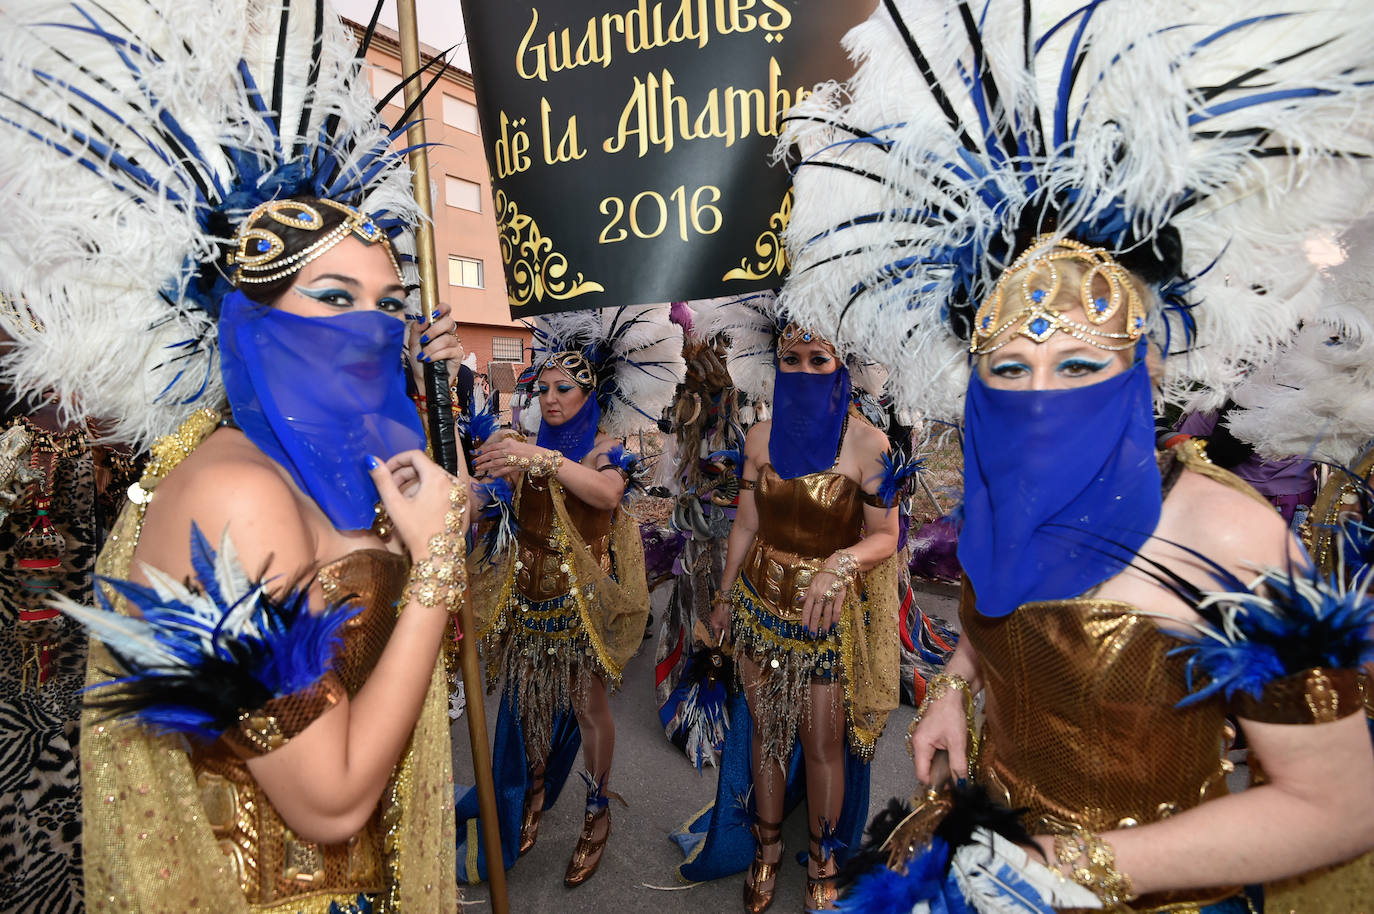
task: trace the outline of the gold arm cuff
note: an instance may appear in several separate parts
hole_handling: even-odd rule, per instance
[[[1237,697],[1233,707],[1240,717],[1264,723],[1279,724],[1310,724],[1331,722],[1364,710],[1364,702],[1359,685],[1359,672],[1355,670],[1313,668],[1268,683],[1259,699],[1243,694]]]
[[[239,758],[246,760],[262,756],[283,746],[345,697],[347,693],[342,681],[332,669],[314,684],[299,692],[269,700],[262,708],[243,712],[236,726],[230,728],[221,735],[221,741]]]

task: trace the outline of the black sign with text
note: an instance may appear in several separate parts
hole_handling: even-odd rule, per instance
[[[783,113],[818,82],[850,75],[839,38],[873,9],[874,0],[625,0],[615,3],[578,0],[462,0],[494,197],[512,317],[575,309],[716,297],[778,286],[786,266],[780,236],[791,206],[787,170],[769,163]]]

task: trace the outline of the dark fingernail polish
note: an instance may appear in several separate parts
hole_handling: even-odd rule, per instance
[[[432,314],[432,317],[435,321],[441,317],[441,310],[435,310]]]
[[[427,334],[421,336],[420,341],[422,345],[429,343],[429,338]]]

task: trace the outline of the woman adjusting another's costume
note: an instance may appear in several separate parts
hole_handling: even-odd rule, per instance
[[[110,419],[113,438],[151,446],[151,457],[98,561],[100,608],[61,604],[93,632],[82,738],[86,905],[92,911],[450,912],[456,910],[451,765],[441,644],[466,593],[467,480],[450,476],[423,455],[424,436],[405,391],[406,231],[418,216],[392,132],[376,116],[350,32],[333,15],[314,8],[141,3],[33,4],[5,32],[4,119],[22,150],[0,166],[17,217],[0,232],[5,288],[21,296],[42,334],[15,320],[4,373],[19,389],[57,389],[65,402]],[[432,314],[428,334],[451,339],[452,322]],[[425,355],[443,359],[453,344],[435,342]]]
[[[489,684],[505,677],[493,765],[498,773],[504,864],[509,866],[536,843],[542,812],[557,799],[581,742],[588,790],[585,823],[564,877],[567,887],[578,886],[596,872],[610,834],[609,783],[615,735],[607,693],[619,685],[624,666],[642,642],[649,602],[638,523],[620,504],[639,477],[638,457],[626,451],[621,436],[652,424],[683,375],[681,329],[669,322],[667,306],[640,306],[546,316],[535,320],[537,388],[542,421],[534,444],[511,432],[489,435],[473,460],[476,474],[495,479],[484,487],[495,499],[488,515],[514,515],[515,535],[503,535],[503,521],[493,520],[487,532],[487,560],[474,586],[479,634],[487,653]],[[488,863],[477,851],[475,805],[460,799],[459,818],[467,821],[461,864],[467,879],[480,879]],[[494,502],[503,498],[509,503],[498,513]]]
[[[1353,857],[1374,846],[1374,760],[1356,682],[1374,611],[1363,591],[1314,568],[1270,505],[1188,443],[1156,458],[1151,368],[1157,368],[1162,397],[1198,409],[1215,408],[1324,295],[1302,243],[1358,217],[1370,200],[1374,56],[1359,35],[1374,23],[1367,3],[1303,10],[1279,3],[885,3],[846,39],[861,67],[845,91],[823,91],[793,110],[786,140],[801,149],[789,239],[793,269],[781,304],[842,347],[860,344],[889,367],[888,387],[900,405],[931,418],[964,416],[965,498],[959,556],[969,584],[961,610],[964,638],[923,702],[911,735],[918,781],[936,784],[910,816],[893,815],[842,907],[855,910],[1246,912],[1241,888]],[[1238,717],[1265,778],[1242,793],[1227,795],[1226,716]],[[932,763],[938,751],[982,789],[945,788]],[[979,740],[973,737],[974,695],[986,699]],[[1356,910],[1369,899],[1355,895],[1329,910]]]
[[[833,899],[834,852],[857,840],[867,813],[869,762],[889,711],[897,705],[898,657],[895,550],[896,518],[884,471],[889,462],[887,438],[851,407],[851,374],[833,345],[816,334],[779,318],[771,295],[724,304],[716,320],[731,325],[731,374],[751,394],[771,381],[772,420],[755,424],[744,441],[739,507],[729,542],[711,627],[733,633],[735,661],[747,706],[732,708],[715,807],[686,826],[678,839],[690,853],[681,873],[690,879],[712,878],[750,867],[743,894],[747,910],[761,911],[772,902],[782,855],[781,828],[784,815],[805,793],[810,836],[807,900],[810,907],[826,907]]]

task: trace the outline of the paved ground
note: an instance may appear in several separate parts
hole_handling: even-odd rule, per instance
[[[652,682],[652,640],[626,669],[623,690],[611,699],[617,730],[616,756],[611,787],[630,803],[629,810],[614,804],[612,836],[598,873],[575,891],[563,888],[562,878],[582,821],[581,790],[570,784],[558,804],[544,815],[538,844],[507,873],[510,910],[517,913],[550,911],[625,914],[632,912],[731,912],[741,910],[742,875],[690,886],[682,885],[675,870],[683,857],[668,833],[713,800],[716,781],[713,767],[698,775],[685,756],[667,742],[658,721]],[[914,782],[902,739],[914,710],[905,704],[892,715],[873,762],[870,815],[894,796],[910,796]],[[773,912],[801,912],[805,870],[795,862],[795,852],[805,849],[806,831],[802,814],[794,814],[784,827],[785,859]],[[454,731],[455,773],[460,779],[471,770],[465,717]],[[951,622],[956,619],[955,600],[943,594],[918,594],[922,607]],[[476,911],[489,907],[485,885],[466,888],[467,903]],[[494,726],[496,711],[494,699],[487,699],[488,726]]]

